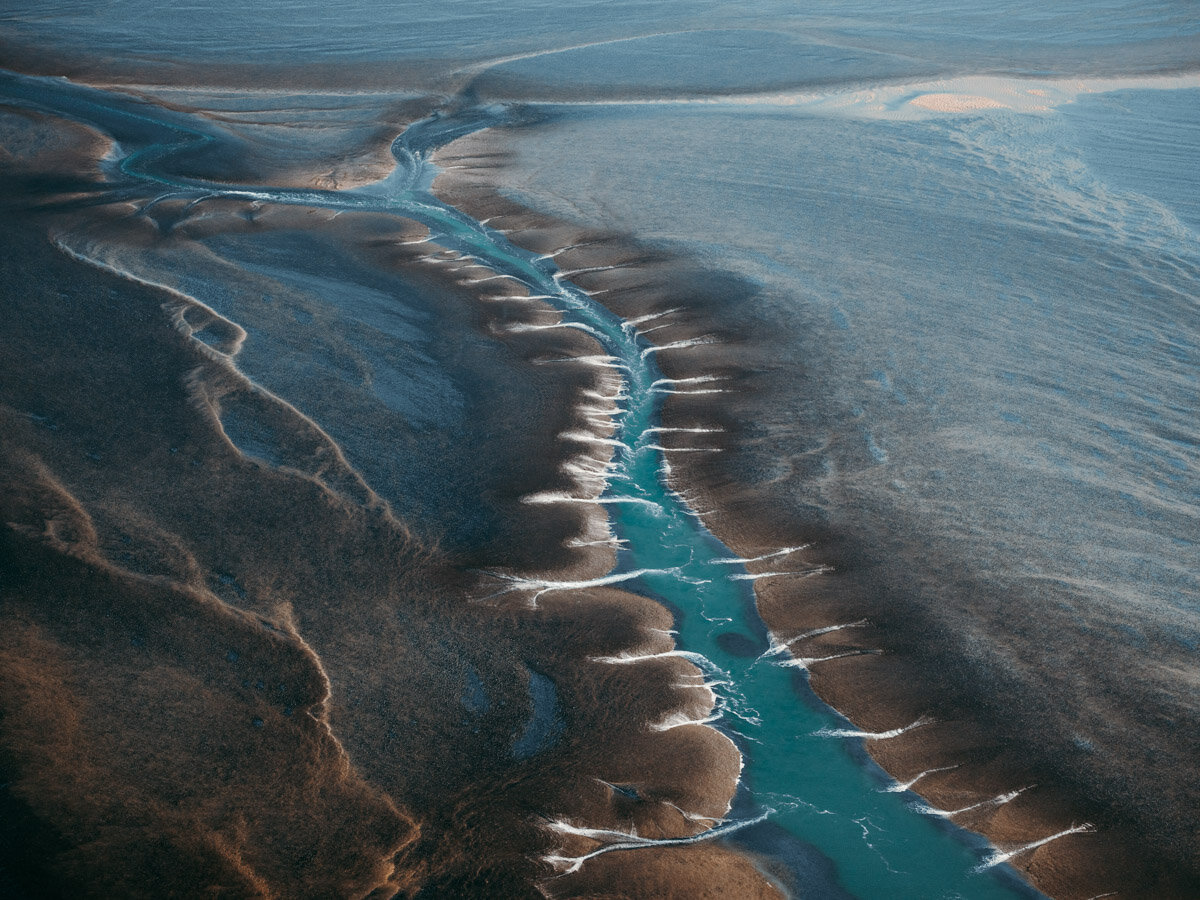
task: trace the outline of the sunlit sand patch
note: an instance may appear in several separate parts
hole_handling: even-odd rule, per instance
[[[993,98],[966,94],[944,93],[929,93],[921,96],[911,101],[911,105],[921,108],[939,112],[958,113],[987,109],[1011,109],[1012,107]]]
[[[547,102],[548,106],[674,106],[713,105],[790,107],[812,112],[889,119],[909,119],[937,114],[952,115],[1006,111],[1029,114],[1044,113],[1086,94],[1131,90],[1172,90],[1200,88],[1200,74],[1194,72],[1171,75],[1077,78],[1025,78],[979,75],[943,80],[820,90],[749,93],[734,93],[716,96],[684,96],[649,99],[640,98]]]

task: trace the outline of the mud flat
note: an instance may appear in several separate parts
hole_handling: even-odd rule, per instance
[[[702,832],[728,812],[741,764],[729,741],[705,725],[647,729],[682,709],[702,718],[685,659],[617,667],[597,660],[651,646],[669,648],[670,613],[650,600],[604,586],[545,595],[533,603],[500,575],[587,581],[612,567],[612,549],[596,537],[604,515],[595,504],[526,504],[531,492],[580,490],[580,433],[605,434],[595,397],[612,388],[594,368],[546,362],[595,352],[588,337],[560,329],[512,328],[550,324],[553,313],[420,244],[421,229],[398,218],[216,200],[200,205],[105,197],[95,168],[108,147],[105,136],[52,117],[5,110],[5,240],[0,265],[6,326],[0,345],[0,409],[3,425],[0,609],[4,886],[14,897],[52,894],[165,895],[505,896],[777,896],[747,858],[710,843],[603,854],[577,873],[561,862],[612,841],[606,830],[677,840]],[[409,365],[444,372],[466,405],[447,419],[417,417],[401,381],[385,382],[364,330],[340,343],[337,359],[296,356],[336,319],[319,301],[317,257],[347,276],[338,300],[362,319],[370,289],[387,290],[408,313]],[[247,235],[269,247],[279,268],[306,275],[291,282],[246,250]],[[386,452],[399,457],[392,469],[368,461]]]
[[[704,446],[721,451],[670,453],[673,486],[685,492],[714,534],[747,560],[790,546],[808,545],[802,576],[762,578],[755,583],[759,610],[774,639],[805,664],[796,673],[867,735],[887,735],[906,723],[924,723],[889,740],[867,740],[865,749],[901,784],[920,795],[932,813],[985,835],[1000,849],[994,858],[1007,860],[1050,896],[1082,900],[1097,896],[1192,897],[1200,887],[1195,837],[1198,746],[1193,731],[1173,729],[1156,704],[1108,703],[1087,688],[1085,632],[1034,598],[997,593],[996,586],[972,580],[969,566],[934,549],[921,553],[920,522],[882,522],[870,533],[848,530],[829,509],[804,503],[802,486],[821,475],[810,466],[810,436],[797,433],[787,417],[820,383],[794,355],[795,336],[779,336],[780,324],[756,307],[756,286],[627,238],[530,211],[503,196],[506,154],[504,132],[489,131],[455,142],[437,156],[445,170],[434,187],[448,201],[506,230],[514,243],[554,255],[570,278],[623,318],[653,332],[662,371],[681,387],[665,404],[664,427],[703,430]],[[1100,744],[1071,738],[1075,719],[1101,711],[1112,718],[1112,739]],[[697,431],[663,432],[664,447],[695,448]],[[1127,678],[1126,699],[1146,693]],[[1023,659],[1020,669],[996,661]],[[1072,662],[1059,672],[1055,658]]]

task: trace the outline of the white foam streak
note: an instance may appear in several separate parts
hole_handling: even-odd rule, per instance
[[[682,308],[677,307],[658,312],[646,314],[625,320],[622,325],[627,329],[634,328],[639,325],[679,312]]]
[[[825,573],[830,571],[829,567],[823,566],[818,566],[810,569],[795,571],[772,571],[757,573],[733,573],[726,576],[732,580],[746,580],[755,581],[766,578],[785,576],[797,576],[806,578]]]
[[[676,810],[686,821],[698,823],[706,823],[710,825],[720,822],[719,818],[686,811],[676,804],[667,800],[660,800],[662,804]]]
[[[646,358],[653,354],[675,349],[683,349],[701,345],[715,343],[715,339],[711,336],[703,336],[703,337],[684,339],[661,345],[648,347],[641,351],[642,358]]]
[[[814,733],[814,736],[848,738],[860,738],[866,740],[886,740],[900,736],[920,727],[931,724],[935,721],[931,717],[922,716],[908,725],[902,727],[881,732],[869,732],[853,729],[835,729],[823,728]]]
[[[637,834],[636,828],[632,827],[628,832],[616,829],[608,829],[592,828],[574,825],[564,820],[551,820],[546,826],[551,830],[561,834],[585,837],[598,840],[608,838],[629,841],[646,842],[654,839],[644,838]]]
[[[622,442],[613,438],[604,438],[588,432],[576,430],[560,432],[559,437],[565,440],[594,445],[617,448],[628,447]]]
[[[514,590],[534,592],[534,602],[545,593],[560,591],[580,590],[611,585],[637,579],[645,575],[669,575],[678,574],[678,568],[669,569],[641,569],[624,572],[614,573],[591,579],[554,581],[497,574],[496,576],[510,582],[509,586],[489,596],[494,597]]]
[[[1095,826],[1090,823],[1084,823],[1049,836],[1020,846],[1009,851],[997,851],[991,855],[978,866],[975,871],[980,872],[1006,862],[1017,856],[1045,845],[1066,836],[1083,833],[1089,834],[1095,832]]]
[[[628,366],[623,363],[616,357],[604,354],[595,354],[567,357],[558,357],[546,360],[540,360],[539,363],[557,363],[562,362],[577,363],[595,367],[628,371]]]
[[[611,394],[607,394],[591,389],[585,389],[579,392],[583,396],[611,403],[620,400],[627,399],[628,396],[622,388],[615,393]]]
[[[750,558],[734,557],[724,557],[711,560],[712,563],[719,564],[743,565],[789,555],[806,549],[811,545],[805,544],[791,547],[787,547],[758,556]],[[846,626],[836,626],[825,630],[834,630],[838,627]],[[823,633],[823,631],[819,631],[812,634]]]
[[[578,275],[592,272],[605,271],[626,268],[625,264],[611,264],[609,265],[600,265],[556,272],[553,277],[557,280],[566,279]]]
[[[599,340],[600,336],[598,331],[590,325],[569,321],[548,324],[514,323],[505,326],[505,331],[512,333],[523,333],[557,329],[574,329],[591,335]]]
[[[1029,788],[1022,788],[954,810],[944,810],[922,803],[912,807],[923,814],[945,818],[949,818],[979,809],[992,806],[1002,806],[1014,800]]]
[[[821,627],[804,632],[782,643],[778,642],[774,634],[770,635],[771,646],[762,656],[776,656],[789,651],[796,644],[814,637],[842,630],[867,626],[869,622],[866,618],[853,622]],[[802,546],[796,550],[806,548]]]
[[[464,279],[464,283],[477,284],[503,279],[510,279],[521,283],[519,279],[512,275],[504,274],[494,274],[494,275],[473,279]]]
[[[604,488],[603,478],[608,474],[611,463],[588,456],[578,456],[561,464],[560,470],[576,477],[577,481],[581,478],[589,482],[593,482],[598,492]],[[594,483],[597,478],[601,479],[601,483]]]
[[[902,783],[898,782],[883,789],[883,792],[892,793],[902,793],[909,790],[920,781],[927,776],[933,774],[946,771],[951,771],[956,769],[960,766],[956,763],[955,765],[933,768],[921,772],[906,782]]]
[[[552,822],[551,826],[561,833],[578,835],[587,837],[612,836],[617,840],[581,856],[571,857],[553,854],[542,857],[562,874],[569,874],[578,871],[586,861],[604,853],[622,850],[638,849],[650,846],[676,846],[697,843],[726,835],[743,828],[765,821],[772,811],[768,810],[754,818],[730,822],[723,822],[715,827],[688,837],[651,839],[623,832],[600,829],[583,829],[564,823],[556,827]],[[589,830],[592,834],[582,834]]]
[[[485,301],[526,303],[537,302],[538,298],[520,295],[496,294],[482,297],[481,299]]]
[[[566,546],[578,548],[593,546],[612,546],[620,549],[628,546],[628,542],[626,539],[618,538],[613,534],[606,538],[587,540],[580,538],[572,538],[566,542]]]
[[[560,255],[568,251],[591,245],[597,243],[594,241],[589,241],[585,242],[567,245],[551,252],[538,255],[535,259],[539,261],[546,261],[555,259]]]
[[[702,655],[692,651],[674,649],[669,651],[647,654],[637,654],[625,652],[614,656],[590,657],[591,661],[612,664],[631,664],[651,660],[669,658],[683,658],[703,669],[710,671],[716,667],[712,662]],[[671,632],[662,632],[669,635]]]
[[[651,389],[662,386],[673,385],[680,385],[702,383],[709,383],[717,381],[724,380],[721,376],[706,375],[681,378],[661,378],[654,381],[651,385]],[[662,349],[666,349],[665,345]]]
[[[777,662],[776,664],[782,667],[792,667],[807,670],[817,663],[855,656],[863,655],[860,651],[847,651],[821,657],[794,657],[790,659]]]
[[[658,330],[665,328],[671,327],[673,323],[664,323],[637,332],[638,335],[643,336],[648,335]]]
[[[720,719],[721,712],[716,712],[706,716],[697,718],[683,711],[670,714],[658,723],[652,723],[649,727],[651,731],[664,732],[678,727],[690,725],[706,725]]]
[[[578,497],[563,492],[551,491],[527,495],[521,498],[521,503],[534,504],[571,503],[605,505],[629,504],[634,505],[643,505],[659,514],[663,509],[656,503],[648,499],[632,497],[615,497],[593,496]]]

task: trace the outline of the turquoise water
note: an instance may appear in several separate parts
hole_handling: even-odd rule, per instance
[[[755,438],[736,448],[737,477],[760,478],[802,524],[846,536],[873,565],[840,575],[842,590],[885,612],[907,603],[936,634],[937,663],[1027,746],[1183,858],[1193,855],[1200,654],[1200,460],[1195,401],[1200,392],[1200,184],[1199,19],[1194,2],[918,0],[903,9],[874,0],[724,4],[702,0],[464,0],[455,4],[207,0],[165,10],[158,3],[9,0],[0,14],[6,44],[141,85],[163,76],[180,87],[157,95],[218,114],[196,116],[55,81],[4,79],[0,94],[95,123],[123,144],[97,200],[147,199],[147,187],[197,201],[220,194],[255,201],[390,212],[427,223],[452,246],[552,296],[602,338],[643,391],[658,379],[637,338],[554,275],[554,268],[429,196],[424,150],[503,119],[506,101],[529,103],[540,127],[505,133],[503,188],[532,209],[664,244],[746,280],[758,293],[729,316],[753,322],[767,338],[755,361],[773,389],[737,398]],[[1003,866],[974,873],[989,852],[935,817],[910,813],[911,795],[891,794],[855,739],[812,735],[848,726],[811,700],[801,671],[724,652],[731,632],[767,651],[742,573],[662,484],[662,460],[647,436],[662,394],[636,393],[624,415],[623,452],[610,504],[615,530],[632,541],[621,570],[677,570],[631,583],[677,610],[682,645],[711,660],[725,728],[748,755],[735,820],[773,816],[730,837],[763,847],[786,825],[794,842],[778,852],[804,861],[829,897],[840,888],[819,874],[830,859],[841,884],[865,897],[1005,890]],[[353,120],[361,143],[390,123],[397,91],[466,96],[476,111],[425,123],[398,143],[396,175],[358,192],[217,186],[223,151],[300,161],[299,143],[320,156],[323,131]],[[936,92],[994,93],[1001,105],[930,111],[910,102]],[[409,410],[418,379],[394,372],[396,407]],[[259,92],[258,71],[296,90]],[[449,383],[448,366],[428,365],[426,384]],[[1104,74],[1148,76],[1125,85],[1094,81]],[[960,75],[988,76],[966,85],[930,82]],[[1184,71],[1193,78],[1165,85],[1156,77]],[[753,566],[791,569],[787,555]],[[196,86],[240,82],[247,93]],[[458,508],[474,504],[469,488],[458,487]],[[425,510],[445,499],[429,484]],[[947,881],[918,886],[932,871]]]
[[[1084,2],[1080,0],[983,2],[976,0],[923,0],[905,5],[903,15],[881,0],[826,0],[803,5],[777,0],[734,5],[706,0],[519,0],[458,0],[452,5],[425,0],[388,4],[349,0],[273,0],[251,5],[220,0],[203,0],[166,9],[151,0],[96,3],[73,0],[8,0],[0,18],[11,38],[88,54],[108,53],[110,61],[297,63],[415,60],[432,61],[498,57],[635,37],[652,44],[666,35],[681,34],[684,46],[704,42],[701,51],[708,59],[720,59],[729,48],[719,31],[732,30],[771,36],[771,40],[799,38],[963,66],[986,66],[999,71],[1084,72],[1158,68],[1194,62],[1200,25],[1193,5],[1185,0]],[[777,72],[795,66],[790,54],[775,53],[768,68]],[[743,80],[745,71],[733,71],[732,78]],[[636,67],[654,64],[647,56]],[[807,75],[822,75],[819,65]]]
[[[1077,774],[1096,794],[1143,814],[1145,833],[1172,837],[1188,855],[1196,819],[1197,649],[1200,645],[1200,494],[1196,399],[1200,394],[1200,265],[1196,168],[1200,134],[1200,93],[1188,82],[1135,89],[1097,84],[1069,97],[1052,97],[1061,86],[1013,80],[1004,89],[1046,91],[1046,109],[915,113],[903,107],[921,88],[907,85],[857,102],[831,92],[835,106],[781,96],[758,103],[546,106],[544,128],[510,135],[506,188],[513,200],[546,212],[629,231],[747,278],[758,294],[729,311],[728,323],[758,322],[754,363],[774,389],[738,397],[740,419],[755,424],[730,470],[819,529],[850,535],[874,564],[835,575],[840,590],[863,599],[853,619],[912,607],[946,649],[936,662],[1011,725],[1020,742]],[[1180,814],[1164,822],[1161,797],[1179,797]],[[987,91],[987,79],[958,90]]]
[[[885,790],[881,773],[850,754],[842,742],[857,740],[850,725],[810,695],[805,703],[796,692],[806,689],[793,668],[766,655],[750,659],[725,652],[717,639],[734,633],[768,653],[745,566],[709,533],[695,514],[667,484],[656,432],[664,389],[689,389],[666,382],[654,363],[650,344],[631,327],[558,275],[553,264],[512,246],[501,234],[473,222],[431,216],[432,198],[422,197],[406,213],[441,232],[436,243],[468,254],[500,273],[510,274],[563,312],[565,321],[577,323],[598,339],[626,380],[617,436],[619,443],[605,495],[616,537],[627,542],[614,575],[650,570],[636,581],[677,612],[678,650],[703,657],[699,662],[718,698],[718,726],[736,736],[746,758],[741,816],[752,822],[758,810],[833,861],[842,887],[862,898],[1009,897],[1034,895],[1009,869],[992,867],[993,856],[964,833],[947,827],[942,819],[914,812],[913,796]],[[795,572],[793,556],[785,553],[776,558],[779,570]]]
[[[718,726],[735,736],[747,759],[743,783],[749,786],[738,813],[753,822],[759,810],[833,861],[841,884],[854,896],[909,898],[961,897],[992,898],[1036,895],[1004,867],[993,867],[994,855],[940,818],[915,812],[913,796],[885,790],[881,773],[847,751],[842,742],[857,740],[850,725],[810,695],[807,703],[798,696],[795,669],[766,655],[750,659],[723,651],[717,638],[735,633],[767,654],[745,566],[710,534],[687,504],[667,486],[656,431],[665,384],[648,344],[636,331],[560,276],[553,264],[512,246],[501,234],[446,210],[434,215],[436,200],[417,194],[404,212],[438,232],[435,243],[473,256],[497,272],[511,275],[564,313],[564,321],[577,323],[599,340],[627,382],[616,437],[619,442],[606,493],[616,537],[627,542],[614,575],[645,571],[636,581],[677,612],[678,650],[703,657],[699,662],[718,698]],[[783,571],[795,571],[787,553],[776,557]]]
[[[837,876],[815,889],[829,896],[916,898],[956,897],[993,898],[1034,895],[984,842],[948,825],[944,817],[918,811],[916,797],[901,791],[860,753],[861,735],[834,712],[817,702],[788,656],[769,646],[755,611],[750,577],[744,564],[714,538],[680,496],[669,489],[657,430],[662,400],[672,390],[706,389],[665,380],[655,364],[655,351],[630,323],[625,323],[562,277],[552,261],[512,245],[503,235],[435,199],[426,188],[432,178],[427,153],[455,136],[505,120],[504,107],[468,111],[455,117],[434,117],[411,127],[393,146],[399,164],[392,176],[377,184],[345,192],[223,185],[173,173],[181,150],[220,140],[207,126],[174,115],[160,120],[149,106],[109,100],[106,94],[33,78],[7,77],[2,84],[9,98],[81,119],[129,142],[110,174],[128,195],[149,184],[155,195],[198,200],[224,196],[261,202],[392,213],[429,226],[436,244],[461,253],[547,297],[568,321],[596,337],[625,381],[614,460],[605,496],[616,536],[626,542],[613,575],[629,577],[628,584],[664,601],[677,614],[678,650],[699,664],[718,701],[713,723],[736,742],[746,758],[739,794],[723,834],[745,825],[748,841],[765,820],[791,834],[792,851],[831,862]],[[770,559],[770,570],[793,573],[799,564],[787,547]],[[733,634],[757,652],[737,655],[724,649]]]

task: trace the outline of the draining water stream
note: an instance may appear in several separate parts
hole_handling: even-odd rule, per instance
[[[755,575],[708,531],[695,511],[667,483],[668,468],[659,441],[661,403],[670,392],[720,390],[718,381],[673,382],[662,375],[654,358],[671,347],[654,347],[637,331],[564,277],[551,258],[516,247],[500,232],[439,201],[430,191],[434,170],[428,153],[462,135],[504,121],[507,110],[497,107],[433,116],[408,128],[393,144],[397,169],[381,182],[353,190],[335,191],[223,185],[175,173],[179,151],[223,139],[209,124],[113,94],[78,87],[62,80],[0,76],[0,97],[81,121],[112,136],[120,149],[108,170],[103,197],[136,197],[151,203],[168,196],[200,201],[218,198],[393,214],[426,225],[433,243],[520,283],[561,313],[563,323],[594,336],[607,358],[595,361],[613,369],[623,381],[604,502],[619,548],[617,568],[608,578],[663,601],[676,613],[677,651],[699,665],[718,703],[709,723],[735,741],[745,759],[740,789],[727,823],[695,839],[733,839],[756,846],[755,829],[785,830],[790,854],[830,862],[836,875],[804,895],[873,898],[1005,898],[1039,896],[1003,862],[1010,857],[950,823],[950,812],[931,810],[880,771],[862,751],[862,741],[883,740],[924,723],[898,722],[895,731],[865,735],[814,697],[803,674],[804,639],[785,648],[772,645],[754,608],[753,581],[757,578],[805,575],[796,548],[782,548],[761,560],[768,570]],[[630,852],[647,843],[611,834],[609,849]],[[567,586],[532,581],[523,587],[533,593]],[[682,716],[649,726],[668,729],[689,724]],[[692,450],[703,452],[705,433],[696,431]],[[978,805],[1001,804],[1017,797],[1015,792]],[[613,659],[613,665],[638,665],[637,657]],[[558,860],[561,868],[577,865],[579,860]]]

